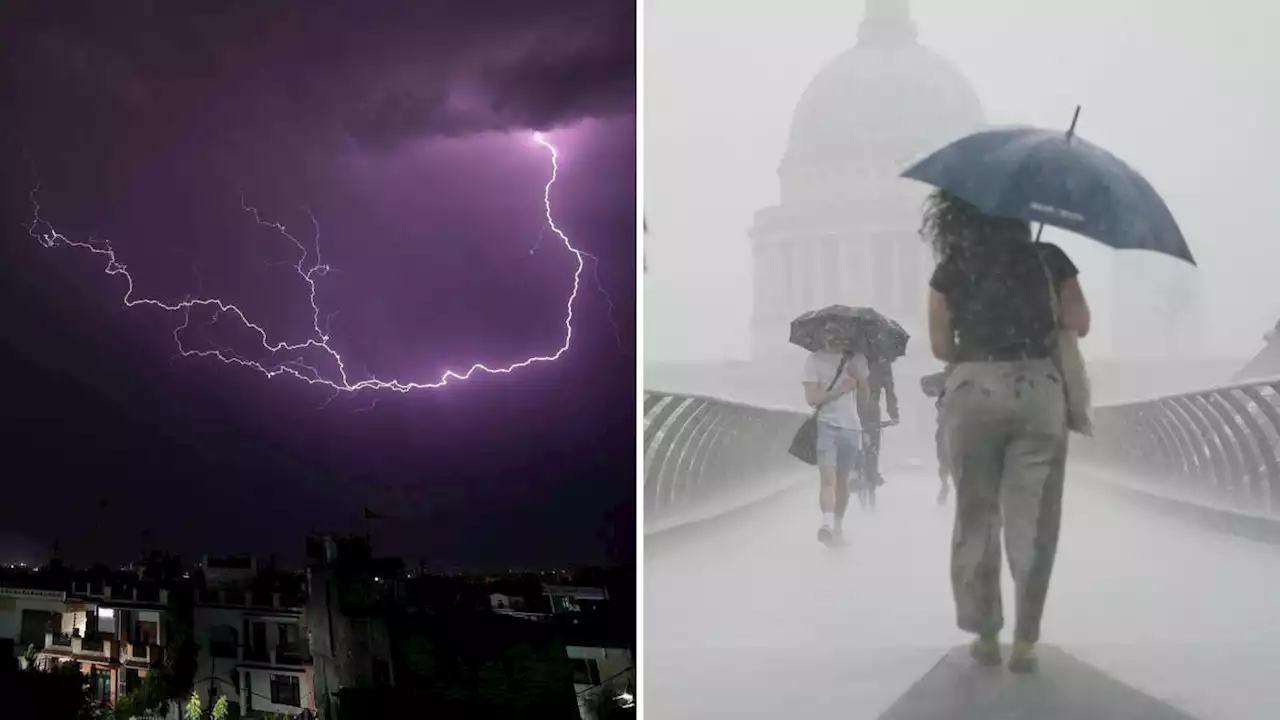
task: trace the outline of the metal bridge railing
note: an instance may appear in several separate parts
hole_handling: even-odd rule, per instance
[[[646,530],[670,526],[684,519],[713,514],[780,490],[802,465],[788,454],[789,442],[806,416],[792,410],[765,408],[706,397],[657,391],[644,392],[644,501]]]
[[[1097,409],[1094,439],[1074,445],[1085,459],[1120,470],[1135,483],[1160,492],[1258,514],[1280,517],[1280,378],[1221,387]]]
[[[1213,507],[1225,507],[1280,519],[1280,377],[1096,409],[1094,438],[1073,440],[1072,459],[1118,472],[1129,483],[1159,493]],[[793,484],[803,466],[788,454],[789,442],[806,415],[789,409],[762,407],[688,394],[646,390],[644,398],[644,496],[646,532],[731,510]]]

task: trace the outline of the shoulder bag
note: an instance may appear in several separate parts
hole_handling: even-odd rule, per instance
[[[806,464],[813,466],[817,464],[817,417],[822,408],[827,403],[822,403],[816,407],[812,415],[808,417],[795,433],[789,449],[790,454]],[[831,382],[826,388],[826,392],[830,392],[840,378],[849,359],[849,355],[844,355]]]
[[[1091,412],[1091,387],[1084,359],[1080,349],[1077,333],[1063,328],[1059,293],[1051,271],[1044,259],[1043,252],[1038,252],[1039,260],[1047,281],[1054,322],[1054,346],[1052,352],[1052,359],[1063,380],[1066,399],[1068,430],[1092,437],[1093,427]]]

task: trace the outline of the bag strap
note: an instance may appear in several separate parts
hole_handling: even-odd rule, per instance
[[[833,389],[851,356],[849,353],[844,353],[832,380],[828,385],[825,392],[829,392]],[[827,403],[823,402],[816,406],[813,415],[816,418],[820,411]]]

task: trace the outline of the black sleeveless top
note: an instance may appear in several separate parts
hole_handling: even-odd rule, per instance
[[[1063,283],[1078,276],[1078,269],[1060,248],[1053,244],[1013,241],[970,249],[953,254],[936,267],[930,282],[931,287],[946,298],[956,336],[957,362],[996,361],[1050,357],[1055,326],[1047,279],[1040,261],[1042,256],[1059,291]]]

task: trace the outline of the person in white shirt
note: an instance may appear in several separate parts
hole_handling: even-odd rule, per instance
[[[866,356],[842,350],[835,342],[840,334],[840,326],[832,324],[823,329],[824,350],[810,354],[805,363],[803,384],[806,402],[817,411],[817,456],[820,480],[820,504],[822,523],[818,533],[818,540],[829,545],[843,544],[842,523],[850,496],[849,481],[860,460],[862,428],[858,412],[859,399],[865,403],[869,398],[869,372]]]

